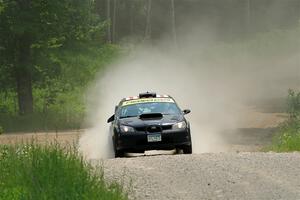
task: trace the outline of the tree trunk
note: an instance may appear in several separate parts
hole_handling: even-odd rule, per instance
[[[130,1],[126,0],[124,2],[125,6],[125,10],[128,11],[128,14],[126,14],[126,21],[130,22],[129,23],[129,26],[125,33],[126,35],[133,36],[134,32],[133,34],[133,28],[134,24],[133,20],[135,19],[133,19],[134,15],[133,17],[134,6],[135,2],[134,1]]]
[[[176,27],[176,23],[175,8],[175,4],[174,0],[171,0],[171,9],[172,21],[171,19],[172,23],[172,32],[175,49],[176,48],[178,47],[177,38]]]
[[[116,41],[116,21],[117,3],[118,5],[117,0],[114,0],[113,7],[114,5],[113,10],[113,14],[112,29],[112,42],[115,43]]]
[[[33,111],[33,105],[32,84],[31,68],[30,55],[30,41],[29,37],[25,34],[19,38],[18,43],[18,51],[16,59],[15,74],[17,92],[19,113],[21,115],[31,114]]]
[[[131,36],[134,34],[134,17],[133,13],[135,9],[133,0],[132,2],[128,2],[130,3],[129,7],[130,5],[129,13],[130,11],[129,15],[130,13],[130,32],[129,32]]]
[[[111,41],[111,23],[110,8],[110,0],[107,0],[107,7],[106,12],[107,10],[106,14],[107,12],[107,23],[108,21],[107,30],[107,37],[108,43],[111,43],[112,39]]]
[[[251,4],[250,0],[246,0],[246,35],[250,35],[251,29]]]
[[[147,0],[146,20],[145,36],[145,40],[149,40],[151,37],[151,14],[152,0]]]

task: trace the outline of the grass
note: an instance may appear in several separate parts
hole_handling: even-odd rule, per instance
[[[21,144],[14,146],[0,146],[0,200],[25,200],[33,199],[46,200],[50,199],[91,200],[97,199],[104,200],[120,200],[127,199],[127,195],[123,191],[121,186],[117,184],[106,184],[103,175],[103,169],[100,167],[94,168],[80,156],[79,156],[75,147],[61,147],[56,143],[45,145],[31,144]]]
[[[300,151],[300,122],[298,121],[288,121],[284,123],[279,127],[279,131],[277,135],[273,138],[273,142],[270,148],[266,149],[269,150],[277,152],[283,152]]]
[[[288,120],[283,123],[279,126],[279,130],[277,135],[274,137],[272,145],[268,148],[266,149],[269,150],[279,152],[283,152],[300,151],[300,92],[296,92],[292,90],[289,90],[287,100],[287,112],[289,116]]]
[[[0,125],[2,128],[2,132],[8,133],[11,132],[31,132],[46,131],[67,130],[71,130],[78,129],[82,128],[82,119],[84,119],[84,113],[77,113],[73,112],[67,113],[60,113],[52,111],[45,113],[35,113],[28,115],[24,116],[8,114],[0,114]]]

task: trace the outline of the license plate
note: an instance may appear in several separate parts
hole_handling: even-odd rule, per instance
[[[150,134],[152,135],[147,135],[147,138],[148,142],[158,142],[162,141],[161,136],[161,134]]]

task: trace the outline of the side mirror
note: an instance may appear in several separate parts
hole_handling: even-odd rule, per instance
[[[114,121],[115,117],[115,115],[112,115],[107,121],[107,123],[109,123],[113,121]]]
[[[192,111],[188,109],[184,109],[186,110],[183,110],[183,114],[185,115],[190,113]]]

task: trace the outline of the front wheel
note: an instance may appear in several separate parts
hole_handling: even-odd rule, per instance
[[[182,149],[184,154],[192,154],[192,145],[185,145],[187,146],[183,146]]]
[[[115,158],[122,157],[124,157],[124,151],[120,150],[115,150]]]

